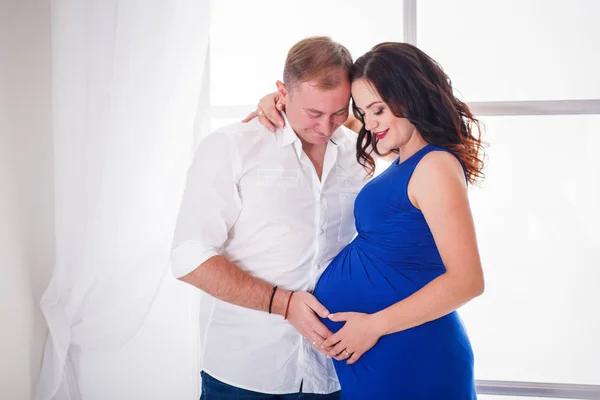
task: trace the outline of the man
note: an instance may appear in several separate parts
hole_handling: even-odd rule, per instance
[[[289,50],[284,69],[284,82],[277,82],[280,101],[286,106],[285,127],[272,133],[257,121],[230,125],[208,136],[201,144],[188,174],[188,181],[178,219],[172,253],[172,265],[175,276],[203,291],[203,333],[201,349],[203,353],[202,400],[238,398],[267,399],[294,399],[302,393],[304,399],[340,399],[339,384],[331,361],[320,350],[320,345],[331,333],[317,317],[327,317],[328,312],[311,293],[322,271],[355,234],[353,211],[354,199],[364,183],[366,172],[355,159],[356,134],[342,127],[348,115],[350,93],[349,72],[353,61],[346,48],[326,37],[314,37],[300,41]]]

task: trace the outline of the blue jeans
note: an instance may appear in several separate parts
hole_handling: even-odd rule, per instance
[[[202,390],[200,400],[340,400],[341,396],[340,391],[330,394],[325,395],[321,394],[304,393],[300,392],[298,393],[278,395],[274,394],[266,394],[242,389],[229,385],[218,380],[203,371],[201,372],[202,381]]]

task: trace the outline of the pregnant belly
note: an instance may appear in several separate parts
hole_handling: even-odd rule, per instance
[[[440,273],[439,272],[395,269],[368,255],[352,244],[342,251],[331,263],[322,275],[316,286],[314,294],[321,303],[331,312],[350,312],[375,313],[396,303],[411,295]],[[343,325],[325,320],[326,325],[331,329],[338,329]]]
[[[438,388],[443,393],[455,393],[455,395],[433,395],[422,398],[439,399],[443,398],[470,399],[473,388],[473,354],[467,334],[457,313],[453,312],[445,316],[415,327],[381,337],[376,345],[364,354],[356,364],[348,365],[344,362],[334,362],[342,388],[356,393],[358,398],[419,398],[411,392],[401,391],[413,388],[416,394],[428,387]],[[382,310],[411,295],[440,275],[440,271],[392,268],[358,249],[349,247],[334,259],[315,287],[315,295],[330,312],[344,312],[349,311],[372,313]],[[371,388],[394,388],[394,395],[380,396],[359,392]],[[323,323],[334,333],[343,327],[344,323],[322,319]],[[403,381],[402,386],[397,386],[399,376]]]

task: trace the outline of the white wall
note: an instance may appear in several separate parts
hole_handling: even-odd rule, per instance
[[[50,77],[50,15],[49,2],[33,0],[0,0],[0,272],[0,399],[25,400],[32,398],[39,369],[46,332],[45,324],[38,306],[39,300],[49,280],[54,261],[53,216],[53,168],[50,106],[51,96]]]

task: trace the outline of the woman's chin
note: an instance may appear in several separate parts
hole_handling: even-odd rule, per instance
[[[377,148],[377,152],[381,155],[386,155],[392,150],[387,147],[388,146],[381,145],[379,142],[376,147]]]

